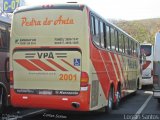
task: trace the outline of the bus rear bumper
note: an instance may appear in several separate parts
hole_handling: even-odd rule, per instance
[[[150,78],[145,78],[141,79],[140,83],[142,84],[140,85],[153,85],[153,78],[152,77]]]
[[[51,96],[47,95],[40,95],[22,94],[18,94],[13,90],[15,89],[11,88],[11,104],[16,107],[31,108],[40,108],[49,109],[62,110],[85,111],[89,111],[90,99],[90,92],[88,91],[81,91],[79,95],[73,96],[61,96],[55,95]]]

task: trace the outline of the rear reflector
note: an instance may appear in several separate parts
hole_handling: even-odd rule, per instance
[[[86,72],[82,72],[81,75],[81,81],[79,82],[81,82],[80,86],[83,87],[87,87],[88,86],[89,78],[87,73]]]
[[[10,85],[13,85],[13,71],[10,71]]]

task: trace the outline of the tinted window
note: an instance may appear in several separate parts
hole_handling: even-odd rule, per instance
[[[150,56],[151,54],[151,46],[149,45],[141,45],[141,50],[140,48],[141,54],[144,54],[144,52],[146,56]]]
[[[100,22],[100,33],[101,43],[101,47],[104,48],[105,47],[104,44],[104,33],[103,22]]]
[[[123,34],[119,34],[119,51],[123,53],[124,53],[124,35]]]
[[[7,33],[5,31],[1,30],[0,31],[0,49],[7,49],[8,47],[8,42]]]
[[[111,49],[114,50],[115,50],[115,42],[114,29],[112,28],[110,29],[111,39]]]
[[[99,28],[99,21],[96,17],[92,16],[91,17],[91,26],[92,38],[95,44],[99,46],[100,45],[100,41]]]
[[[91,16],[91,31],[92,35],[95,35],[95,20],[94,16]]]
[[[128,39],[125,35],[125,53],[128,54],[129,53],[128,50],[129,52],[128,47]]]
[[[108,26],[106,26],[106,40],[107,48],[110,49],[110,27]]]
[[[115,30],[115,45],[116,51],[119,51],[119,43],[118,36],[118,32],[119,31]]]
[[[128,54],[131,55],[132,53],[132,43],[131,39],[127,38],[128,40],[128,44],[129,42],[128,47]]]

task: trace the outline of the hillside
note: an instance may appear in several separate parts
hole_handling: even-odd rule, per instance
[[[157,18],[153,19],[147,19],[143,20],[129,21],[125,21],[119,20],[121,21],[111,20],[111,22],[115,24],[125,31],[140,42],[144,42],[145,41],[153,44],[154,42],[155,33],[159,30],[160,30],[160,18]]]

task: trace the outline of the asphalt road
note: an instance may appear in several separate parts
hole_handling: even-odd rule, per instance
[[[157,100],[153,98],[153,94],[151,90],[152,89],[147,87],[142,90],[138,90],[136,95],[130,95],[122,99],[121,102],[120,106],[118,109],[114,110],[109,114],[101,112],[81,112],[61,111],[48,110],[40,109],[42,110],[32,109],[27,109],[13,108],[9,108],[7,112],[6,110],[6,113],[2,114],[2,120],[27,120],[160,120],[160,104],[158,104]]]

